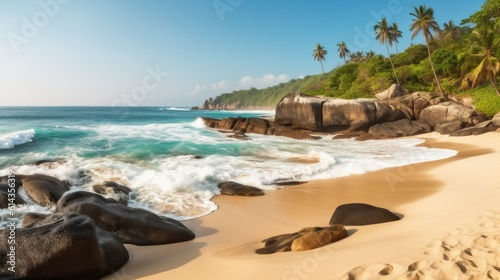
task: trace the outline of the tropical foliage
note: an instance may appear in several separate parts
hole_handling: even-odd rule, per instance
[[[474,100],[476,107],[484,113],[490,116],[500,110],[500,98],[498,81],[500,73],[500,0],[486,0],[481,9],[457,25],[453,21],[444,22],[441,29],[434,18],[434,11],[426,6],[415,7],[411,15],[412,20],[410,33],[413,37],[422,36],[426,44],[414,44],[398,53],[390,53],[391,45],[397,44],[399,36],[395,30],[401,28],[382,18],[375,29],[377,39],[386,46],[387,54],[383,55],[371,51],[361,52],[349,52],[347,44],[343,42],[337,44],[338,55],[346,62],[323,75],[310,76],[262,90],[252,89],[226,94],[216,98],[219,102],[223,100],[235,102],[239,100],[243,106],[275,106],[285,94],[300,92],[312,95],[319,95],[346,98],[369,97],[388,88],[391,84],[399,82],[402,86],[411,91],[432,91],[470,97]],[[325,53],[315,50],[313,54],[324,54],[313,58],[322,64],[326,51],[324,47],[319,45]]]

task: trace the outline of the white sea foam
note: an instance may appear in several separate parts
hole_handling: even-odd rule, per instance
[[[28,130],[13,132],[8,134],[0,135],[0,149],[11,149],[18,145],[21,145],[32,141],[35,135],[35,131],[34,129],[30,129]]]
[[[217,186],[220,182],[233,181],[270,190],[276,189],[274,183],[278,181],[302,181],[331,178],[363,173],[384,168],[440,159],[454,156],[456,151],[416,147],[422,140],[414,139],[380,140],[359,142],[352,140],[330,140],[326,139],[301,141],[280,137],[255,135],[251,135],[252,141],[235,141],[215,132],[202,129],[199,119],[191,123],[173,124],[158,124],[142,126],[129,126],[109,125],[92,127],[99,137],[104,138],[156,137],[158,139],[181,139],[179,146],[185,142],[198,143],[207,156],[197,157],[190,155],[162,155],[146,160],[126,160],[119,156],[113,156],[90,158],[82,158],[69,151],[70,157],[60,164],[51,167],[29,165],[13,166],[9,168],[17,174],[29,174],[42,173],[69,181],[75,186],[74,190],[92,190],[92,185],[109,180],[126,185],[134,190],[135,198],[129,202],[129,206],[145,208],[162,215],[183,219],[201,216],[214,211],[217,207],[210,199],[219,193]],[[226,149],[237,149],[237,153],[225,153]],[[220,152],[210,152],[209,149],[219,149]],[[0,170],[0,175],[6,174],[7,170]]]
[[[190,109],[186,108],[170,107],[166,108],[160,108],[159,110],[177,111],[190,111]]]

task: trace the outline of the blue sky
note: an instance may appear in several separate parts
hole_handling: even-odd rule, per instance
[[[327,72],[342,63],[338,56],[336,44],[344,40],[351,51],[373,51],[384,54],[386,49],[373,38],[373,25],[385,15],[390,23],[397,22],[403,32],[399,50],[404,49],[412,42],[409,28],[413,6],[424,4],[435,9],[435,18],[441,24],[453,19],[457,24],[481,7],[483,1],[458,0],[452,2],[436,0],[374,0],[344,1],[317,0],[123,0],[0,0],[0,106],[191,106],[200,105],[209,97],[234,90],[255,87],[260,88],[308,75],[321,73],[321,67],[311,56],[316,43],[320,43],[329,51],[324,65]],[[419,36],[412,43],[423,43]]]

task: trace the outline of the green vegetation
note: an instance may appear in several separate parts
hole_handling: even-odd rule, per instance
[[[414,12],[409,15],[414,19],[410,27],[413,37],[423,35],[426,45],[412,45],[402,52],[390,55],[389,46],[396,44],[403,34],[396,23],[389,24],[384,17],[375,27],[375,35],[380,42],[386,45],[389,56],[378,55],[372,51],[351,53],[343,41],[337,45],[338,54],[346,63],[325,74],[296,79],[276,86],[260,90],[254,89],[236,91],[230,94],[224,94],[216,98],[216,104],[238,103],[242,106],[275,106],[285,94],[300,92],[307,94],[350,99],[361,97],[372,97],[397,82],[410,91],[432,91],[441,93],[444,98],[470,96],[478,109],[489,116],[500,111],[500,93],[498,83],[498,76],[500,72],[500,0],[486,0],[481,9],[466,19],[458,26],[452,21],[447,22],[440,28],[434,18],[434,11],[424,6],[414,7]],[[314,59],[320,62],[323,70],[323,62],[327,53],[324,47],[318,44],[313,53]]]

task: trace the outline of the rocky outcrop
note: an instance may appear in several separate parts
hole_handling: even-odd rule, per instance
[[[483,122],[472,127],[465,128],[460,130],[458,130],[450,134],[450,136],[464,136],[477,135],[484,134],[484,133],[496,131],[499,127],[494,125],[492,121],[488,119],[488,121]]]
[[[430,132],[432,129],[430,125],[423,121],[411,121],[408,119],[401,119],[401,120],[379,124],[370,127],[369,132],[374,138],[391,138],[409,136]]]
[[[469,107],[467,107],[461,104],[449,102],[443,102],[436,105],[430,106],[426,108],[422,111],[420,115],[420,119],[425,121],[434,127],[439,123],[459,120],[466,125],[475,125],[486,120],[485,116],[478,111]]]
[[[45,175],[37,174],[34,175],[24,176],[22,180],[22,184],[25,191],[28,196],[35,202],[42,206],[46,207],[55,205],[65,192],[69,190],[69,183],[59,180],[56,178]]]
[[[433,93],[427,92],[415,92],[410,94],[405,95],[388,100],[387,99],[387,103],[393,106],[403,113],[405,118],[412,120],[416,120],[420,119],[420,115],[423,110],[429,106],[437,104],[442,101],[438,95]]]
[[[275,123],[287,126],[291,126],[295,128],[311,130],[322,130],[323,124],[322,107],[326,100],[327,99],[296,93],[298,94],[291,94],[284,96],[277,106],[275,117]]]
[[[13,189],[12,189],[7,182],[0,182],[0,209],[4,209],[9,207],[9,204],[19,205],[21,204],[25,204],[25,202],[22,198],[18,193],[18,187],[19,187],[16,183]],[[11,194],[10,198],[9,194]]]
[[[95,192],[99,194],[101,194],[108,198],[110,198],[119,203],[125,205],[127,205],[129,197],[129,193],[133,192],[132,191],[131,189],[127,187],[111,181],[107,181],[102,184],[96,185],[92,187]]]
[[[396,215],[387,209],[381,208],[367,204],[359,203],[351,203],[338,206],[335,210],[330,220],[331,225],[339,224],[346,225],[368,225],[380,223],[390,222],[400,220],[400,218]]]
[[[398,97],[409,94],[408,93],[406,89],[405,89],[401,86],[397,84],[393,84],[390,88],[386,90],[375,95],[376,98],[383,101],[391,99],[397,97]]]
[[[266,192],[258,188],[241,184],[234,182],[224,182],[217,185],[220,190],[222,195],[239,196],[261,196],[266,194]]]
[[[332,98],[325,102],[323,106],[323,128],[343,126],[347,126],[351,130],[363,129],[378,123],[398,120],[404,117],[399,110],[385,102],[374,99],[356,99],[352,100],[336,99]]]
[[[236,118],[227,118],[222,120],[209,118],[202,118],[207,127],[225,131],[234,131],[242,133],[251,133],[267,135],[282,136],[297,139],[315,139],[308,132],[276,124],[267,120],[258,118],[247,118],[240,117]]]
[[[173,219],[161,217],[151,212],[142,209],[129,207],[116,203],[110,202],[100,195],[88,192],[74,192],[68,194],[58,201],[57,207],[59,212],[64,213],[76,213],[86,215],[93,219],[97,225],[102,229],[116,234],[122,242],[137,245],[154,245],[167,244],[186,241],[193,239],[195,235],[181,223]]]
[[[29,225],[28,228],[15,229],[15,274],[9,271],[9,265],[11,250],[8,240],[10,228],[0,233],[0,279],[73,279],[78,280],[99,279],[106,275],[114,272],[124,265],[129,259],[128,252],[115,235],[104,231],[95,226],[94,222],[87,216],[71,214],[73,215],[57,215],[50,218],[43,223]]]
[[[443,135],[450,134],[463,128],[464,124],[463,122],[459,120],[454,120],[456,121],[447,121],[441,122],[436,124],[435,129],[438,133],[443,134]]]
[[[311,227],[302,229],[298,232],[271,237],[262,241],[264,243],[264,247],[256,250],[256,253],[261,254],[270,254],[278,252],[311,250],[343,239],[348,236],[346,229],[340,225],[333,225],[328,227]]]

